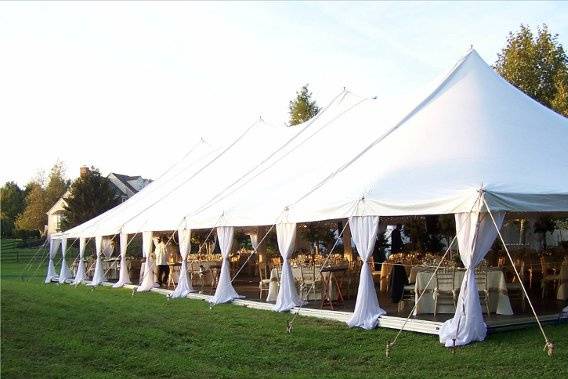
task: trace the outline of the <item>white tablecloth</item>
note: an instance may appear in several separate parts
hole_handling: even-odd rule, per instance
[[[489,270],[487,274],[487,282],[489,290],[489,308],[491,312],[503,315],[512,315],[513,313],[508,295],[504,273],[500,270]],[[436,285],[436,279],[433,278],[417,306],[414,314],[429,313],[433,313],[435,304],[433,296],[433,291]],[[422,271],[419,270],[416,274],[415,290],[417,299],[429,280],[434,271],[430,269]],[[459,290],[461,286],[465,272],[460,270],[455,272],[455,288]],[[455,308],[451,305],[439,305],[437,313],[455,313]]]

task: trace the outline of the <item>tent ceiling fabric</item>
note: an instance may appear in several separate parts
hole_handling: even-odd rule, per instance
[[[132,233],[143,231],[174,230],[180,227],[197,229],[218,226],[243,226],[268,225],[280,222],[304,222],[372,215],[397,216],[469,212],[482,189],[492,210],[518,212],[568,212],[568,161],[566,153],[568,142],[568,119],[539,104],[500,77],[481,58],[475,50],[471,50],[449,73],[424,90],[396,99],[363,99],[347,92],[341,94],[316,118],[298,127],[288,128],[270,127],[260,122],[247,129],[241,138],[223,150],[192,155],[124,204],[64,234],[70,237],[116,234],[121,231]]]

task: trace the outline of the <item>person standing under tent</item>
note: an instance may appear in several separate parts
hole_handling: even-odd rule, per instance
[[[391,233],[391,252],[389,253],[393,254],[398,253],[402,251],[403,243],[401,233],[402,226],[398,223]]]
[[[166,245],[161,237],[157,237],[157,240],[155,240],[155,255],[157,271],[157,277],[158,283],[161,287],[167,285],[169,276],[169,270],[167,250],[166,249]]]

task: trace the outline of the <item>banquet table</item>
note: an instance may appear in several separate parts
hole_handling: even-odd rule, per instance
[[[512,315],[513,313],[507,291],[504,273],[499,269],[489,269],[487,273],[487,283],[489,291],[489,310],[493,313],[504,315]],[[434,312],[434,304],[433,291],[436,285],[435,277],[426,288],[426,285],[433,273],[432,268],[426,268],[421,270],[417,267],[415,287],[415,299],[417,299],[425,287],[426,291],[417,305],[415,310],[414,315]],[[460,270],[455,273],[454,285],[459,290],[466,271]],[[455,308],[451,305],[439,305],[437,313],[455,313]]]
[[[190,261],[188,264],[188,270],[191,275],[191,279],[195,281],[194,285],[214,285],[221,266],[221,261]],[[167,264],[170,268],[170,276],[176,285],[179,280],[179,270],[181,267],[181,263]],[[144,275],[145,264],[142,264],[140,268],[140,283]],[[203,266],[203,278],[199,277],[200,266]],[[154,271],[154,282],[157,282],[157,275]]]

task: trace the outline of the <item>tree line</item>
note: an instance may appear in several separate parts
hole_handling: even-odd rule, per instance
[[[61,214],[60,230],[65,230],[80,224],[96,216],[117,205],[120,201],[119,195],[106,177],[101,176],[99,170],[93,167],[73,181],[66,179],[65,174],[64,163],[57,161],[51,169],[47,179],[40,173],[21,189],[16,182],[7,182],[1,189],[1,238],[39,239],[45,236],[48,219],[47,213],[62,196],[65,200]]]

